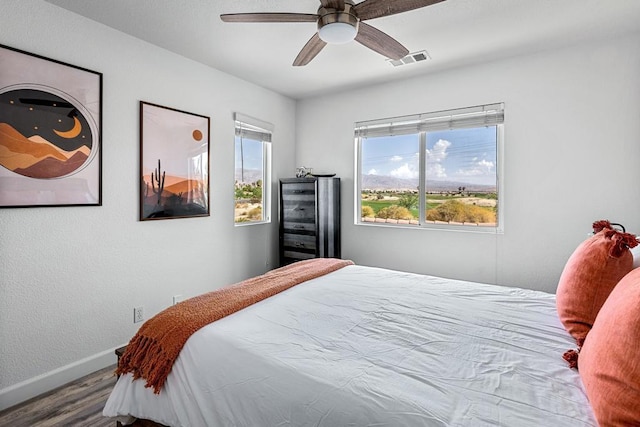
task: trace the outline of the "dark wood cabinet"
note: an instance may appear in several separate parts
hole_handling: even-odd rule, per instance
[[[280,266],[286,265],[296,261],[320,257],[341,258],[340,227],[340,178],[291,178],[280,180],[279,197],[280,219]]]

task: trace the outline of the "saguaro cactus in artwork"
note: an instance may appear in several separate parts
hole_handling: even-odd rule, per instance
[[[161,205],[161,200],[163,189],[164,191],[165,175],[166,171],[162,172],[162,174],[160,177],[161,166],[161,162],[158,158],[158,166],[155,170],[151,175],[151,179],[152,189],[153,193],[157,195],[157,205]]]

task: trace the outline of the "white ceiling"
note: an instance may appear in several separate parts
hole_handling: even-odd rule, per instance
[[[344,45],[329,45],[307,66],[294,68],[291,64],[300,50],[316,31],[314,23],[223,23],[218,17],[222,13],[259,12],[285,12],[316,13],[319,0],[46,0],[49,2],[186,57],[296,99],[443,70],[462,65],[542,50],[640,30],[640,0],[449,0],[417,10],[367,21],[403,44],[410,52],[427,50],[432,60],[394,68],[380,55],[355,42]]]

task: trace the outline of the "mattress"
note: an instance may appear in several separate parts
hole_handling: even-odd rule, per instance
[[[110,417],[138,417],[171,426],[527,426],[597,426],[578,373],[568,367],[561,354],[575,344],[558,319],[554,295],[531,290],[467,282],[377,268],[352,265],[301,284],[201,328],[188,339],[159,395],[146,387],[143,379],[133,381],[130,373],[120,377],[102,413]]]

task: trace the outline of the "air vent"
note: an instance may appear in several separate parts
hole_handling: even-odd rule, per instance
[[[394,60],[388,59],[387,61],[395,67],[410,64],[427,60],[431,59],[431,58],[426,50],[410,53],[404,57],[398,60]]]

